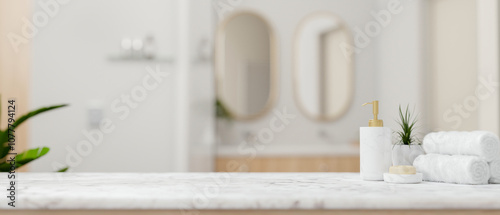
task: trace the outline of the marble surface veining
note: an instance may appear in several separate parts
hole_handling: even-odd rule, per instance
[[[418,184],[391,184],[379,181],[361,181],[358,173],[17,173],[17,189],[16,209],[160,209],[183,210],[194,209],[198,210],[209,209],[370,209],[500,209],[500,185],[464,185],[426,182]],[[0,210],[11,208],[7,206],[6,189],[8,181],[6,173],[0,173]]]

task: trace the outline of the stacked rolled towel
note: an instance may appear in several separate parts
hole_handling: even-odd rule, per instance
[[[423,180],[430,181],[465,184],[487,184],[490,177],[490,170],[487,162],[484,160],[476,156],[456,155],[428,154],[425,155],[421,155],[416,158],[413,164],[417,171],[423,173]]]
[[[490,172],[491,176],[489,180],[490,183],[500,183],[500,158],[497,160],[493,161],[489,163],[490,168]]]
[[[424,173],[424,180],[456,183],[473,184],[485,184],[484,176],[488,176],[489,183],[500,183],[500,140],[495,134],[485,131],[481,131],[463,132],[453,131],[451,132],[440,132],[430,133],[426,135],[423,141],[423,147],[425,151],[430,156],[423,156],[415,160],[414,165],[418,171]],[[485,162],[487,166],[487,171],[483,170]]]
[[[426,153],[454,155],[471,155],[478,156],[489,162],[500,159],[500,142],[497,136],[491,132],[483,131],[461,132],[453,131],[451,132],[436,132],[427,134],[424,138],[423,143],[423,147]]]

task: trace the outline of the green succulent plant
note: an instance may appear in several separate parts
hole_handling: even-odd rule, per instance
[[[19,126],[24,122],[32,117],[45,112],[55,109],[67,106],[66,104],[61,104],[63,105],[58,105],[40,108],[36,110],[30,112],[16,119],[15,122],[11,123],[10,132],[8,128],[4,130],[0,130],[0,172],[6,172],[10,171],[11,165],[8,161],[8,154],[11,149],[11,145],[8,145],[9,134],[12,135],[12,131]],[[30,149],[16,155],[15,160],[15,165],[16,169],[26,164],[43,156],[48,153],[50,149],[47,147],[37,147],[39,148]],[[63,172],[69,168],[64,168],[58,171]],[[2,116],[0,111],[0,121]],[[1,106],[1,97],[0,99],[0,108]]]
[[[417,117],[413,116],[413,115],[409,109],[409,106],[407,105],[406,109],[403,113],[403,111],[400,104],[399,107],[399,121],[397,121],[401,128],[401,130],[396,132],[398,140],[396,144],[403,145],[411,145],[420,144],[420,140],[416,137],[415,132],[415,126],[417,122]]]

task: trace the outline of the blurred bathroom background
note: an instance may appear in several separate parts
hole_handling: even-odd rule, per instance
[[[178,171],[303,172],[359,172],[359,127],[368,126],[368,120],[373,118],[371,107],[360,105],[375,100],[380,100],[380,117],[388,127],[397,130],[398,106],[409,106],[418,116],[418,131],[421,138],[428,132],[445,130],[488,130],[498,134],[500,129],[498,84],[499,36],[498,2],[492,0],[230,0],[0,0],[0,92],[3,102],[8,98],[16,98],[19,114],[40,107],[58,104],[70,106],[36,116],[17,130],[19,149],[47,146],[52,150],[46,156],[32,163],[22,171],[51,172],[66,166],[73,172],[165,172]],[[2,115],[7,108],[2,104]]]

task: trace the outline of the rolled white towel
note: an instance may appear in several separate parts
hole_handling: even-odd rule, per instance
[[[500,184],[500,159],[493,161],[489,163],[491,178],[490,176],[489,182],[492,183]]]
[[[423,180],[430,181],[465,184],[487,184],[490,177],[490,170],[487,162],[477,156],[455,155],[425,154],[427,155],[421,155],[416,158],[413,164],[417,171],[423,173]]]
[[[423,147],[426,153],[444,154],[451,155],[473,155],[478,156],[489,162],[500,159],[500,142],[498,137],[494,134],[490,132],[484,131],[461,132],[455,131],[449,132],[435,132],[427,134],[424,138],[423,143]]]

